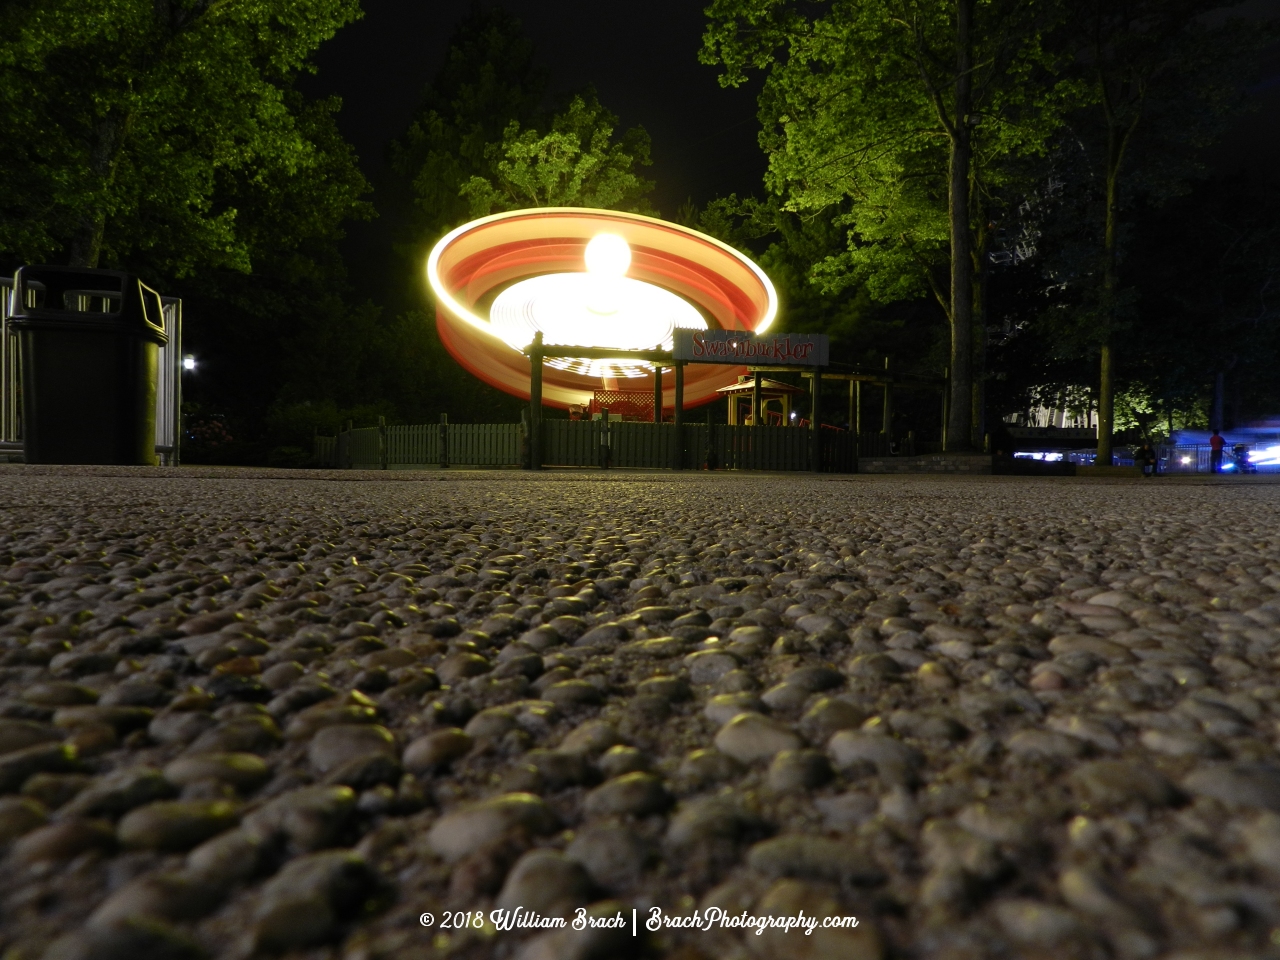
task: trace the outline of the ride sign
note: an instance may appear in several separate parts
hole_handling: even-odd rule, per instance
[[[828,366],[829,361],[829,337],[821,334],[781,334],[757,336],[745,331],[675,329],[673,356],[674,360],[698,363],[766,365]]]

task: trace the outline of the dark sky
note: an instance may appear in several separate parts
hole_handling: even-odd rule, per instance
[[[699,203],[730,192],[747,193],[759,190],[765,162],[756,141],[755,90],[726,90],[717,85],[716,70],[696,60],[705,23],[704,0],[658,0],[622,5],[590,0],[506,0],[502,5],[522,20],[541,64],[551,71],[553,91],[564,92],[594,83],[603,104],[619,116],[623,126],[642,124],[652,136],[654,164],[646,173],[658,183],[653,201],[667,217],[688,197]],[[358,151],[365,174],[376,184],[385,174],[384,152],[387,142],[402,133],[413,114],[423,87],[438,72],[452,32],[471,7],[471,0],[364,0],[365,18],[345,28],[318,52],[319,75],[305,84],[313,94],[337,93],[345,100],[339,126]],[[1260,109],[1237,122],[1211,157],[1219,170],[1245,166],[1272,178],[1280,174],[1280,55],[1269,56],[1263,82],[1254,93]],[[353,225],[345,248],[355,272],[385,255],[387,218],[380,223]],[[1240,10],[1259,19],[1280,15],[1280,0],[1246,0]]]

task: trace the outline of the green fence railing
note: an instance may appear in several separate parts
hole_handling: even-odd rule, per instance
[[[814,471],[813,435],[808,427],[683,424],[678,433],[674,423],[659,423],[547,420],[541,422],[542,466],[596,468],[718,469],[777,471]],[[453,466],[527,466],[529,453],[524,424],[440,424],[367,427],[341,431],[336,438],[316,437],[314,451],[315,464],[343,469],[417,469]],[[889,454],[889,443],[876,433],[858,437],[845,431],[825,428],[821,431],[821,472],[856,473],[858,456]],[[910,453],[903,441],[894,452]]]
[[[336,438],[316,436],[313,449],[313,459],[316,465],[344,469],[406,469],[457,466],[519,466],[523,464],[523,427],[519,424],[441,424],[384,426],[341,430]]]

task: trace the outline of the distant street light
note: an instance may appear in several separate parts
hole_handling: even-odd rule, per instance
[[[196,368],[196,358],[192,355],[188,354],[183,356],[182,362],[182,366],[185,371],[194,371]]]

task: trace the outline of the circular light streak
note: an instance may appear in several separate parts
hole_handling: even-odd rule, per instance
[[[541,208],[499,214],[468,223],[449,233],[431,250],[426,273],[437,304],[437,323],[443,344],[465,368],[496,387],[523,398],[529,397],[530,365],[521,352],[540,330],[546,344],[633,349],[669,349],[675,328],[765,331],[777,315],[777,297],[771,282],[757,265],[727,244],[679,225],[638,215],[582,208]],[[544,373],[544,402],[558,406],[587,403],[599,388],[617,389],[616,379],[630,380],[629,389],[652,390],[652,365],[633,361],[547,358]],[[735,382],[743,367],[692,365],[685,368],[685,404],[691,407],[715,399],[718,387]],[[663,380],[666,407],[675,403],[670,376]]]

